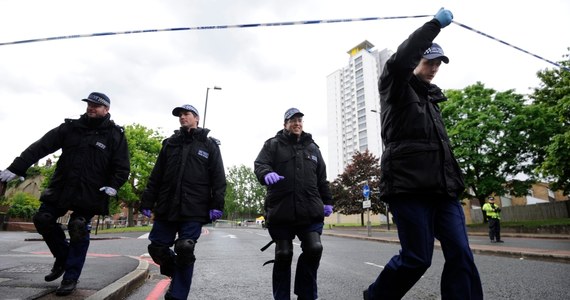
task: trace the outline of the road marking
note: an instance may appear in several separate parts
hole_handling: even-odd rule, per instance
[[[383,269],[384,269],[384,266],[376,264],[369,262],[365,262],[365,264],[366,264],[377,267]],[[424,278],[423,274],[420,278]]]
[[[365,264],[366,264],[380,268],[382,268],[383,270],[384,266],[376,264],[369,262],[365,262]]]
[[[37,253],[27,254],[0,254],[0,257],[16,257],[14,258],[21,257],[36,257],[40,256],[45,257],[53,257],[53,255],[51,253],[47,252],[44,254]]]
[[[160,281],[157,284],[145,299],[146,300],[157,300],[161,298],[170,283],[171,279],[164,279]]]
[[[117,254],[105,254],[91,253],[87,253],[87,256],[90,257],[118,257],[123,255]],[[51,255],[51,253],[49,252],[38,251],[36,252],[30,252],[30,253],[38,255]]]
[[[154,261],[148,253],[144,253],[139,257],[133,257],[133,258],[147,261],[150,264],[154,265],[158,267],[160,267],[161,266],[154,262]]]
[[[148,233],[146,233],[136,238],[139,239],[148,239],[148,237],[150,233],[149,231]],[[204,235],[208,235],[210,233],[208,229],[204,228],[202,230],[202,234]]]
[[[232,239],[236,239],[238,237],[235,235],[230,234],[222,237],[228,237]]]

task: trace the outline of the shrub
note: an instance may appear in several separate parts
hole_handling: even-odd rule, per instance
[[[8,216],[23,218],[27,219],[31,219],[38,210],[40,205],[40,201],[36,198],[29,194],[22,192],[18,192],[8,199],[8,203],[10,203],[10,207],[7,212]]]

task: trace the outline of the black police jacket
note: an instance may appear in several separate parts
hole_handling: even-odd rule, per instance
[[[381,160],[380,196],[386,200],[399,194],[438,194],[456,197],[465,189],[461,172],[451,149],[450,142],[442,118],[438,102],[447,100],[438,86],[420,81],[412,72],[419,63],[425,50],[429,48],[441,29],[439,24],[435,19],[426,23],[414,32],[400,45],[395,53],[389,58],[379,79],[379,88],[381,103],[382,136],[385,147]]]
[[[127,141],[122,127],[116,125],[110,118],[110,114],[100,119],[89,119],[85,113],[78,119],[66,119],[64,123],[46,133],[42,138],[31,145],[18,156],[8,169],[18,175],[23,176],[28,168],[40,159],[60,149],[62,153],[57,162],[56,168],[48,186],[41,195],[40,201],[56,205],[60,208],[81,212],[85,214],[109,215],[109,196],[103,191],[99,191],[101,187],[107,186],[118,190],[127,181],[130,171],[130,162]]]
[[[313,140],[311,134],[303,132],[298,142],[295,135],[290,134],[285,130],[281,130],[272,138],[266,141],[254,163],[256,177],[261,184],[265,185],[264,176],[271,172],[275,172],[285,178],[274,184],[267,186],[267,193],[264,206],[267,226],[282,224],[299,225],[324,221],[324,204],[333,205],[329,183],[326,178],[326,166],[318,146]]]
[[[172,136],[165,140],[142,197],[141,209],[151,209],[154,213],[154,220],[181,221],[194,221],[204,223],[210,222],[209,210],[214,209],[223,211],[226,186],[225,170],[217,140],[207,137],[209,130],[202,128],[196,128],[189,131],[181,129],[176,131]]]

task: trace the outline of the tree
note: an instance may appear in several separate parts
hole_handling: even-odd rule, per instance
[[[347,165],[343,173],[338,176],[331,184],[331,191],[335,205],[335,210],[339,213],[348,215],[353,214],[361,214],[361,225],[364,226],[364,214],[365,210],[362,208],[363,194],[363,186],[367,183],[371,191],[370,201],[371,199],[371,211],[376,214],[381,213],[386,214],[386,209],[385,204],[380,201],[377,195],[380,172],[379,160],[367,150],[364,153],[357,152],[353,155],[351,164]]]
[[[459,164],[465,175],[466,196],[477,198],[482,206],[487,196],[493,193],[501,195],[507,192],[516,195],[524,195],[530,186],[531,180],[517,180],[516,176],[522,173],[527,175],[530,169],[528,143],[525,131],[526,119],[524,107],[524,97],[511,90],[500,92],[487,88],[481,82],[476,83],[461,90],[447,90],[448,101],[441,104],[442,115],[445,122],[454,152]]]
[[[225,212],[228,216],[232,214],[235,216],[239,215],[242,217],[246,217],[251,218],[258,215],[263,214],[263,206],[266,193],[265,189],[258,181],[252,169],[243,165],[231,167],[228,171],[227,178],[229,192],[226,193],[226,197]]]
[[[128,208],[128,227],[134,226],[133,217],[135,211],[140,204],[140,198],[147,184],[150,175],[162,146],[162,141],[164,138],[157,131],[150,129],[138,124],[134,124],[125,126],[125,134],[128,143],[130,159],[130,172],[128,180],[120,189],[118,193],[118,198],[121,204]],[[117,210],[119,203],[114,202]]]
[[[241,215],[239,205],[237,201],[236,189],[233,183],[233,182],[228,181],[227,183],[226,190],[224,206],[224,215],[225,215],[227,219],[233,220],[237,219]]]
[[[44,178],[40,186],[42,191],[49,186],[52,177],[55,171],[56,167],[56,162],[59,157],[54,155],[53,160],[48,158],[48,160],[45,166],[40,169],[40,173],[43,177]]]
[[[535,88],[531,97],[533,101],[529,108],[528,128],[530,145],[533,145],[533,165],[542,176],[552,179],[551,188],[564,190],[565,194],[570,193],[570,71],[560,68],[552,70],[538,71],[537,76],[542,82],[539,88]],[[570,69],[570,59],[558,63]],[[569,59],[570,53],[563,56]]]

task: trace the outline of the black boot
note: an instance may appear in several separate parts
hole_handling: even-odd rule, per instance
[[[60,285],[56,290],[56,295],[59,296],[65,296],[71,294],[76,288],[76,286],[78,282],[77,280],[68,280],[64,279]]]
[[[56,260],[50,274],[49,274],[44,277],[45,281],[49,282],[53,281],[62,276],[65,271],[65,260],[60,260],[56,259]]]

